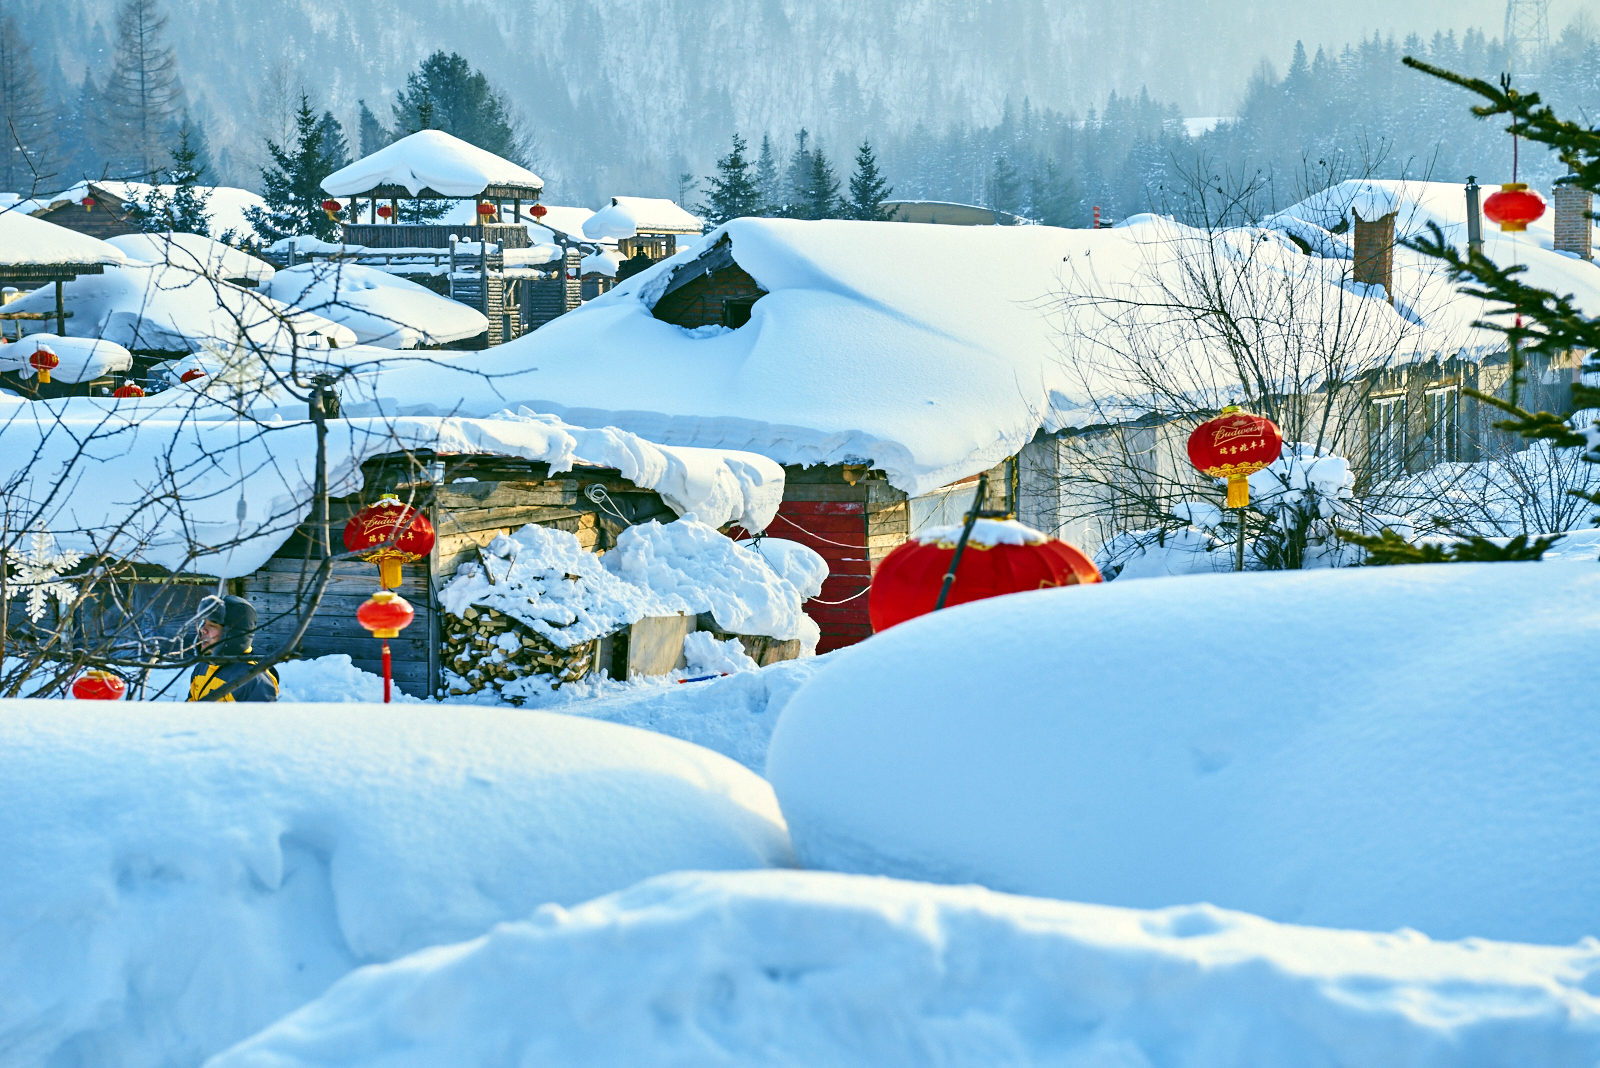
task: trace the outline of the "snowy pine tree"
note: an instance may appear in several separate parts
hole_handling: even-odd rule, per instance
[[[393,109],[395,128],[403,130],[438,129],[519,164],[526,164],[529,148],[508,102],[481,71],[473,70],[469,61],[461,55],[440,50],[427,57],[407,79],[406,88],[398,93]]]
[[[390,143],[392,138],[389,132],[370,109],[364,99],[359,101],[359,117],[358,144],[360,156],[364,158]]]
[[[176,56],[165,38],[168,19],[154,0],[125,0],[118,10],[112,67],[104,88],[105,124],[102,128],[105,154],[113,166],[124,173],[153,176],[159,172],[167,154],[164,146],[172,144],[186,93],[178,76]]]
[[[778,168],[769,135],[763,134],[761,147],[755,171],[755,180],[763,205],[763,213],[768,215],[780,214],[784,200],[781,187]]]
[[[208,206],[211,190],[199,184],[203,174],[203,165],[199,164],[199,151],[192,145],[189,130],[180,130],[178,145],[171,150],[172,165],[166,173],[167,182],[175,187],[170,196],[158,184],[136,210],[137,220],[144,232],[187,233],[210,237],[210,217]]]
[[[320,120],[310,106],[308,95],[302,91],[300,105],[295,116],[294,144],[280,146],[268,139],[267,148],[272,163],[261,171],[266,208],[249,207],[244,214],[263,241],[270,243],[289,236],[310,236],[329,241],[338,240],[341,233],[339,220],[329,218],[319,205],[327,198],[319,183],[329,174]]]
[[[884,202],[894,190],[886,184],[880,171],[870,142],[863,139],[856,158],[856,169],[849,181],[850,198],[845,205],[844,213],[848,218],[866,221],[888,221],[894,212],[883,207]]]
[[[318,132],[321,138],[323,161],[328,173],[341,169],[351,162],[342,125],[336,120],[331,111],[325,111],[318,123]]]
[[[707,202],[698,209],[711,225],[720,225],[734,218],[758,216],[765,212],[758,186],[750,164],[745,155],[748,145],[738,134],[733,134],[731,152],[717,161],[717,175],[706,177],[709,187]]]
[[[840,217],[843,203],[839,195],[840,182],[820,143],[810,154],[810,170],[805,197],[800,204],[801,212],[799,217],[816,220]]]

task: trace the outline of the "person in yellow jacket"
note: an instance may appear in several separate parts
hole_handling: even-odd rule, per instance
[[[243,657],[251,653],[257,613],[245,599],[234,595],[207,597],[209,603],[200,630],[200,648],[202,653],[222,657]],[[271,667],[226,696],[213,697],[209,695],[250,672],[254,661],[217,664],[201,662],[195,666],[191,678],[189,701],[221,700],[228,701],[270,702],[278,700],[279,678]]]

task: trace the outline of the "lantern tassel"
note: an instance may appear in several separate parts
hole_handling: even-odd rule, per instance
[[[383,703],[391,703],[391,688],[392,666],[389,642],[385,639],[382,643],[383,698]]]
[[[395,558],[379,559],[380,583],[384,589],[395,589],[402,583],[402,565],[400,560]]]
[[[1229,477],[1227,484],[1227,492],[1226,507],[1232,509],[1242,509],[1249,506],[1249,487],[1248,478],[1243,476]]]
[[[51,384],[51,378],[50,371],[46,369],[39,369],[37,375],[39,384]]]

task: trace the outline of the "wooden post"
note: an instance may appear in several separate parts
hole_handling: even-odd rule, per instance
[[[514,207],[514,221],[520,224],[521,222],[520,196],[513,199]]]
[[[397,198],[391,197],[389,202],[391,209],[390,224],[396,224],[398,220],[398,215]]]
[[[64,308],[63,280],[59,278],[54,282],[57,328],[57,336],[66,337],[64,323],[65,319]]]

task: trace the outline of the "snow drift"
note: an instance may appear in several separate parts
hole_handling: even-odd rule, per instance
[[[819,873],[670,874],[572,910],[549,907],[465,945],[442,947],[345,977],[326,996],[213,1061],[212,1068],[432,1068],[437,1065],[660,1066],[692,1065],[993,1068],[999,1065],[1228,1065],[1589,1066],[1600,1056],[1600,946],[1558,948],[1481,942],[1435,944],[1412,931],[1388,935],[1281,926],[1252,916],[1201,906],[1147,912],[1004,896],[972,887],[946,888]]]
[[[786,704],[772,739],[767,768],[804,866],[955,882],[1073,900],[1142,907],[1208,902],[1286,922],[1380,930],[1408,926],[1445,939],[1472,936],[1557,944],[1600,932],[1600,843],[1592,816],[1600,805],[1600,722],[1591,713],[1599,675],[1600,575],[1592,566],[1529,563],[1395,567],[1191,577],[1038,591],[972,603],[914,620],[844,651]]]
[[[543,903],[573,904],[671,870],[748,868],[790,863],[787,839],[769,788],[756,776],[713,752],[648,732],[557,715],[457,707],[434,712],[367,705],[214,706],[13,701],[0,704],[0,1019],[0,1057],[8,1065],[193,1065],[314,997],[351,968],[476,936],[497,922],[524,916]]]

